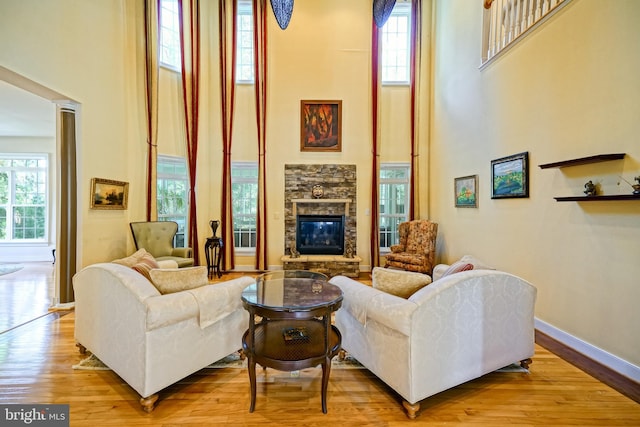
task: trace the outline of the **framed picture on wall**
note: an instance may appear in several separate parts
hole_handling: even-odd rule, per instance
[[[477,208],[478,206],[477,196],[478,182],[478,174],[469,176],[454,178],[454,187],[455,207],[468,208]]]
[[[123,210],[127,209],[128,195],[128,188],[129,184],[126,182],[117,181],[99,178],[92,178],[91,183],[91,206],[90,204],[91,209],[102,209]]]
[[[301,137],[300,150],[314,152],[341,152],[342,148],[341,134],[342,128],[342,100],[329,101],[301,100],[300,118],[301,124]]]
[[[492,191],[491,199],[512,198],[525,198],[529,197],[529,171],[528,152],[524,152],[491,161]]]

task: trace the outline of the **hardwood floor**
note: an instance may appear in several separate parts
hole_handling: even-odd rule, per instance
[[[48,313],[54,296],[54,282],[55,266],[50,262],[14,264],[22,268],[16,272],[0,275],[0,333],[4,332]]]
[[[71,426],[133,426],[137,425],[172,426],[220,425],[265,426],[293,425],[322,426],[333,424],[378,426],[409,425],[500,425],[597,426],[640,426],[640,405],[538,345],[529,373],[492,373],[424,400],[417,420],[411,421],[405,416],[398,396],[366,369],[333,369],[331,374],[328,392],[328,414],[322,414],[320,400],[321,368],[301,370],[299,377],[269,369],[259,377],[255,413],[249,413],[249,384],[247,371],[238,368],[204,369],[161,391],[158,406],[150,415],[142,411],[138,402],[139,396],[111,371],[74,371],[71,366],[81,360],[73,338],[74,312],[53,312],[0,334],[0,403],[70,403]]]

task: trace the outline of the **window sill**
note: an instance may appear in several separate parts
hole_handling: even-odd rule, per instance
[[[255,256],[256,253],[255,248],[234,248],[234,251],[236,255],[241,256]]]

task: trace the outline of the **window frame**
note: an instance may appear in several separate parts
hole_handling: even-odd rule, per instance
[[[409,217],[409,212],[410,182],[411,166],[409,162],[388,162],[380,164],[379,183],[380,198],[379,199],[379,211],[378,215],[379,221],[379,232],[380,253],[389,253],[391,245],[387,246],[382,246],[383,239],[382,230],[383,217],[390,218],[398,218],[401,220],[397,221],[395,231],[392,226],[387,232],[391,237],[392,244],[397,244],[397,242],[394,243],[393,240],[398,238],[397,229],[397,225],[402,222],[408,221]],[[383,213],[381,207],[383,200],[383,192],[382,185],[405,185],[404,208],[405,212],[401,214],[396,212],[392,213]],[[388,170],[396,170],[401,168],[405,173],[405,178],[383,178],[383,171]],[[391,201],[390,197],[388,200]]]
[[[50,226],[51,216],[49,198],[50,200],[50,178],[49,174],[50,164],[50,159],[48,153],[1,153],[0,160],[15,160],[36,161],[38,164],[41,160],[45,163],[44,167],[0,166],[0,172],[7,172],[8,179],[7,184],[7,203],[0,206],[5,208],[6,216],[6,223],[5,228],[6,234],[6,238],[0,240],[0,245],[6,246],[11,245],[21,245],[48,244],[50,239]],[[14,222],[15,208],[20,206],[29,207],[42,208],[44,213],[43,222],[43,237],[39,238],[14,238]],[[16,202],[16,172],[30,172],[36,174],[36,186],[43,189],[37,192],[43,196],[43,204],[20,204]],[[42,176],[43,182],[37,181]],[[36,233],[39,227],[35,226]]]

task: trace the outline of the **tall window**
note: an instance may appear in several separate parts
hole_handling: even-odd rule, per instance
[[[390,16],[382,29],[382,83],[397,83],[408,84],[410,77],[410,50],[411,16],[411,5],[410,1],[397,1]]]
[[[179,32],[179,19],[178,4],[177,0],[161,0],[161,6],[159,11],[160,17],[160,56],[159,60],[162,65],[178,71],[181,69],[181,56]]]
[[[0,241],[9,242],[47,241],[47,186],[48,162],[46,154],[33,154],[0,155]]]
[[[256,243],[257,215],[258,175],[258,166],[256,162],[233,162],[231,170],[232,182],[232,202],[234,241],[236,249],[255,249]]]
[[[398,243],[398,225],[408,220],[409,192],[409,179],[410,165],[404,164],[381,164],[380,169],[380,218],[379,222],[380,230],[380,248],[390,248],[391,245]]]
[[[251,1],[247,0],[238,0],[237,31],[236,70],[236,82],[241,83],[254,83],[254,64],[253,41],[253,14]]]
[[[157,208],[159,221],[175,221],[178,225],[178,231],[174,239],[174,247],[184,247],[187,241],[186,230],[188,207],[187,195],[189,187],[186,162],[184,158],[165,156],[158,156],[157,167]]]

